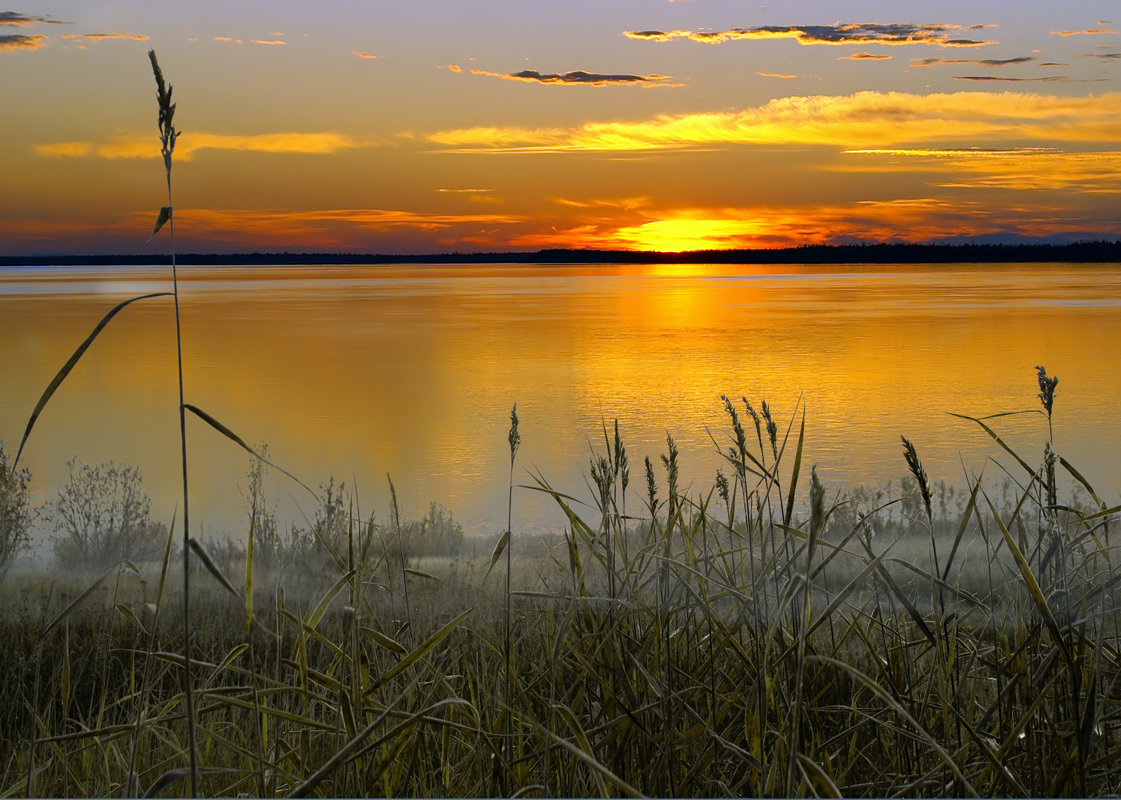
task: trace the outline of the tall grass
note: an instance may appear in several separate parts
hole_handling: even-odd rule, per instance
[[[800,406],[771,446],[764,416],[754,449],[734,404],[722,448],[736,479],[700,488],[680,485],[681,452],[668,436],[660,477],[647,456],[644,514],[631,518],[593,479],[587,503],[535,476],[529,487],[553,497],[566,534],[551,555],[512,554],[507,533],[482,563],[418,561],[401,577],[410,588],[409,636],[395,626],[406,584],[374,578],[402,523],[389,518],[388,531],[350,511],[340,530],[347,556],[333,558],[324,532],[319,567],[300,576],[259,572],[240,589],[197,576],[192,607],[199,742],[198,792],[205,794],[305,795],[865,795],[1092,795],[1112,791],[1121,777],[1116,555],[1105,536],[1121,507],[1109,504],[1065,461],[1007,451],[1017,480],[1007,502],[981,479],[972,479],[956,506],[939,506],[913,443],[905,447],[899,470],[910,475],[914,496],[878,503],[869,495],[845,495],[794,469],[804,436]],[[168,624],[162,610],[181,600],[166,576],[166,557],[157,588],[129,571],[113,596],[59,586],[45,599],[9,585],[0,632],[13,664],[4,708],[15,710],[0,729],[0,794],[101,794],[175,792],[188,745],[181,672],[184,631]],[[1087,502],[1061,501],[1055,467],[1065,470]],[[482,574],[505,555],[506,581],[490,582]],[[977,423],[1000,448],[1007,446],[989,419]],[[622,439],[606,437],[611,476]],[[335,495],[332,509],[354,507]]]

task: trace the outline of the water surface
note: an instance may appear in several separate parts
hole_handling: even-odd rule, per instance
[[[276,461],[313,486],[331,477],[357,488],[360,508],[385,520],[391,474],[405,513],[418,514],[433,500],[448,506],[471,533],[494,533],[505,527],[509,413],[517,402],[523,442],[514,476],[522,484],[538,471],[558,488],[589,498],[583,478],[593,448],[603,448],[603,424],[618,419],[631,462],[632,509],[638,508],[645,455],[660,469],[667,431],[678,441],[685,477],[706,492],[720,463],[711,437],[726,445],[728,426],[719,395],[768,401],[784,432],[802,402],[806,410],[806,455],[828,487],[895,483],[905,472],[898,436],[912,439],[932,479],[962,485],[964,469],[998,475],[997,451],[976,425],[951,417],[1038,408],[1035,365],[1060,376],[1054,419],[1056,447],[1110,499],[1121,491],[1121,380],[1115,345],[1121,338],[1121,265],[1033,265],[491,266],[186,267],[180,269],[186,396],[252,443],[267,442]],[[37,422],[25,456],[41,502],[65,479],[67,458],[139,464],[158,519],[171,519],[180,492],[174,318],[169,298],[130,305],[101,335]],[[35,401],[57,370],[108,309],[126,297],[170,288],[167,268],[69,268],[0,269],[0,438],[14,451]],[[188,434],[193,517],[207,533],[244,535],[246,458],[235,446],[192,420]],[[995,420],[993,425],[1035,460],[1047,436],[1045,417],[1032,414]],[[564,521],[541,495],[519,490],[514,502],[515,528],[559,528]],[[299,488],[274,472],[267,490],[282,519],[300,521],[313,507]]]

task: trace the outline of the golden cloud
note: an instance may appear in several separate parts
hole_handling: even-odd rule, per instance
[[[40,155],[51,157],[84,157],[90,155],[93,151],[94,147],[91,142],[77,141],[72,142],[60,142],[49,144],[36,146],[35,151]]]
[[[839,55],[838,60],[888,60],[892,59],[892,55],[882,54],[875,54],[862,51],[848,55],[840,56]]]
[[[904,93],[867,91],[843,96],[790,96],[738,112],[714,112],[659,116],[637,122],[592,122],[570,129],[542,129],[488,126],[440,131],[426,136],[433,143],[466,152],[644,151],[717,145],[768,144],[838,145],[845,147],[886,147],[929,142],[1024,140],[1028,141],[1121,142],[1121,92],[1071,97],[1026,93],[955,92],[921,95]]]
[[[873,165],[859,164],[854,167],[839,167],[840,171],[883,172],[933,172],[941,177],[934,182],[940,187],[1009,189],[1019,191],[1044,190],[1069,190],[1087,194],[1121,194],[1121,151],[1077,152],[1064,152],[1050,148],[958,149],[887,149],[849,150],[847,154],[873,158]]]
[[[196,153],[203,150],[227,150],[269,153],[308,154],[323,155],[370,145],[345,134],[330,132],[308,133],[279,133],[248,135],[235,135],[198,132],[191,132],[179,138],[175,153],[176,157],[188,160]],[[99,145],[89,142],[62,142],[39,145],[34,148],[38,154],[49,157],[94,155],[106,159],[152,157],[159,152],[153,136],[138,135]]]

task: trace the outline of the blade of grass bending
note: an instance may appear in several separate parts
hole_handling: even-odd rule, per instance
[[[1005,542],[1017,565],[1034,603],[1042,615],[1044,623],[1054,640],[1060,653],[1071,669],[1076,668],[1072,657],[1063,638],[1057,622],[1025,557],[1000,517],[990,498],[985,493],[985,498],[995,521],[1004,538]]]
[[[789,488],[788,500],[784,518],[784,524],[789,526],[792,518],[795,497],[803,451],[803,445],[805,429],[805,408],[803,405],[802,414],[801,426],[797,444],[795,458]]]
[[[950,755],[926,729],[883,687],[857,668],[840,660],[820,655],[809,655],[808,660],[831,666],[847,672],[855,679],[869,689],[896,714],[911,727],[916,737],[927,745],[949,768],[958,780],[966,793],[973,797],[979,797],[977,791],[968,780]]]
[[[366,691],[368,697],[374,690],[387,683],[425,655],[451,633],[473,612],[475,608],[470,608],[462,613],[442,627],[427,640],[412,651],[387,672]]]
[[[1060,464],[1083,486],[1098,505],[1100,507],[1104,507],[1104,504],[1088,481],[1082,475],[1079,471],[1064,458],[1060,455],[1059,460]]]
[[[579,744],[578,746],[546,729],[540,727],[540,732],[544,734],[553,742],[562,747],[591,769],[599,791],[599,796],[608,797],[605,780],[610,782],[629,797],[643,797],[642,793],[618,776],[595,758],[591,744],[573,712],[565,705],[556,703],[553,707],[561,716],[572,731],[575,738]]]
[[[134,297],[122,302],[109,311],[95,327],[88,337],[83,341],[55,376],[44,391],[30,417],[15,458],[12,464],[13,470],[18,463],[26,442],[37,419],[50,399],[95,339],[115,315],[132,303],[141,300],[164,296],[173,296],[168,292],[160,292]]]
[[[349,582],[354,576],[356,571],[352,570],[342,575],[336,582],[332,588],[328,591],[311,612],[306,623],[309,629],[314,630],[318,625],[333,599],[337,596],[340,591],[347,586]]]
[[[878,572],[901,603],[913,621],[933,646],[937,647],[937,640],[921,615],[910,601],[886,568],[882,562],[877,561],[876,566]],[[876,560],[876,556],[866,542],[861,540],[862,545],[871,559]]]
[[[1035,477],[1035,470],[1022,458],[997,434],[979,418],[969,416],[952,412],[947,412],[952,416],[976,422],[999,446],[1016,459],[1016,460],[1027,472],[1030,476]],[[989,417],[1010,415],[1016,413],[1029,413],[1027,412],[1006,412],[1005,414],[993,415]]]
[[[812,786],[817,797],[841,798],[843,795],[832,779],[822,766],[798,751],[795,755],[796,762],[804,777]]]
[[[505,530],[493,550],[489,566],[483,578],[485,580],[493,569],[503,553],[509,542],[510,536],[510,530]]]
[[[117,571],[119,565],[112,566],[91,584],[82,594],[69,604],[52,620],[44,627],[40,633],[40,640],[44,637],[69,615],[79,605],[90,595],[111,575]]]
[[[290,478],[302,487],[318,501],[321,501],[317,494],[303,482],[292,474],[259,454],[247,444],[239,436],[208,413],[191,404],[184,403],[183,407],[193,413],[213,428],[240,446],[251,455]]]
[[[965,510],[962,515],[956,535],[944,569],[941,576],[943,583],[948,579],[950,569],[966,529],[969,520],[976,508],[976,497],[980,488],[981,482],[981,478],[977,478],[971,491],[970,497]]]
[[[221,585],[229,591],[239,602],[243,599],[238,591],[224,575],[220,569],[205,550],[201,543],[193,537],[188,540],[191,549],[200,559],[209,571]]]

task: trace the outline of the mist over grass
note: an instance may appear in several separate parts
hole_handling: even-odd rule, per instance
[[[913,446],[904,439],[899,458],[908,475],[898,488],[846,490],[824,486],[802,461],[802,412],[787,420],[725,398],[728,429],[713,436],[726,464],[708,485],[680,486],[681,454],[670,436],[660,460],[631,465],[624,441],[607,428],[590,462],[586,495],[558,493],[540,473],[512,473],[511,491],[544,491],[567,521],[560,535],[528,533],[531,520],[509,519],[509,532],[487,543],[464,538],[451,512],[434,503],[420,520],[403,520],[394,508],[358,511],[353,489],[328,481],[312,520],[282,532],[268,510],[262,461],[250,460],[245,532],[193,544],[192,681],[196,689],[199,793],[255,795],[561,796],[1094,795],[1112,791],[1120,778],[1119,746],[1116,501],[1105,499],[1047,444],[1042,454],[1015,453],[1000,439],[999,419],[964,419],[962,435],[988,437],[1004,450],[1003,467],[955,488],[930,481]],[[180,590],[167,571],[174,554],[167,536],[163,557],[140,565],[120,560],[98,575],[14,571],[0,587],[0,632],[10,679],[1,687],[0,793],[36,795],[182,794],[187,770]],[[1039,369],[1042,435],[1045,439],[1056,388]],[[1078,491],[1059,497],[1063,474]],[[511,468],[518,452],[511,427]]]

